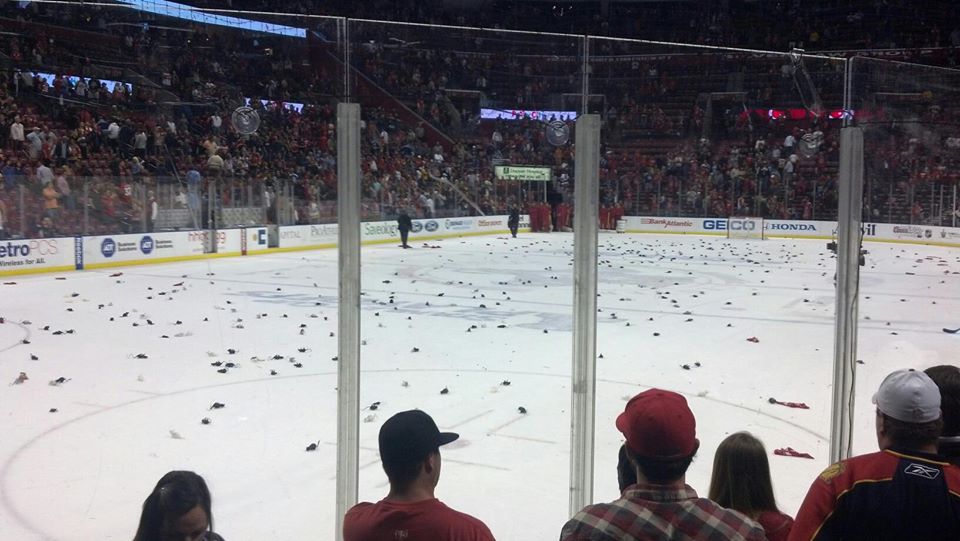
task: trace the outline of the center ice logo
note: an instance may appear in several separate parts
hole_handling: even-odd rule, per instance
[[[153,239],[149,236],[143,236],[140,242],[140,249],[143,254],[148,255],[153,251],[154,247],[154,243]]]
[[[112,238],[105,238],[101,244],[101,252],[104,257],[109,258],[115,254],[116,250],[116,244]]]

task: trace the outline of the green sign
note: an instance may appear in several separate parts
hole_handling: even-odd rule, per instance
[[[548,167],[524,166],[495,166],[495,175],[497,179],[521,181],[548,182],[551,180],[551,169]]]

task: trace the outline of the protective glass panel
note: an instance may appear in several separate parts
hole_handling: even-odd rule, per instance
[[[6,539],[91,539],[135,536],[143,503],[164,473],[188,469],[204,476],[212,494],[215,526],[227,538],[267,539],[332,536],[334,510],[335,416],[335,385],[337,264],[335,250],[264,256],[267,248],[299,249],[336,242],[326,223],[336,222],[335,110],[344,92],[343,21],[314,17],[167,9],[162,2],[144,2],[138,7],[13,1],[0,9],[7,69],[2,78],[3,185],[0,193],[0,271],[56,271],[34,276],[5,276],[0,294],[0,360],[10,365],[12,385],[1,400],[8,423],[1,447],[4,484],[0,536]],[[60,520],[48,521],[49,509],[56,509]]]
[[[629,398],[653,386],[683,393],[697,419],[698,454],[687,474],[687,482],[702,495],[708,495],[714,457],[721,442],[735,432],[748,431],[763,442],[769,457],[778,504],[786,513],[796,513],[809,484],[827,463],[831,400],[834,329],[834,259],[825,246],[835,226],[840,129],[846,115],[843,109],[844,61],[801,54],[779,54],[592,38],[589,42],[589,111],[603,117],[600,169],[600,248],[598,330],[597,471],[595,500],[612,500],[618,493],[615,464],[623,437],[613,424]]]
[[[559,186],[573,173],[570,127],[579,109],[581,39],[576,37],[350,21],[351,96],[363,107],[363,197],[365,213],[384,222],[364,224],[364,236],[384,243],[363,251],[362,382],[360,500],[377,501],[387,494],[386,480],[377,453],[379,427],[396,412],[418,408],[432,415],[441,429],[460,433],[460,439],[440,449],[444,463],[436,495],[450,506],[481,518],[499,539],[555,537],[566,517],[569,434],[569,374],[571,314],[570,234],[550,235],[529,230],[550,231],[549,204],[562,196]],[[397,238],[397,225],[410,218],[407,250]],[[510,211],[516,209],[519,233],[516,239],[509,233]]]
[[[863,219],[859,314],[858,364],[853,449],[856,454],[876,450],[876,440],[873,427],[876,407],[868,401],[888,373],[907,368],[922,370],[939,365],[956,365],[956,320],[950,316],[957,312],[956,250],[960,244],[957,193],[957,162],[960,155],[955,103],[960,92],[960,71],[930,66],[921,63],[944,63],[943,50],[921,51],[897,60],[857,57],[852,62],[852,104],[856,125],[863,130],[864,150]],[[944,418],[957,415],[945,407]],[[956,423],[947,430],[956,436]]]

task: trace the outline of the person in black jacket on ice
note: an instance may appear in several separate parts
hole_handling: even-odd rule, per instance
[[[508,222],[508,226],[513,238],[516,238],[518,230],[519,224],[519,209],[515,206],[510,209],[509,213]]]
[[[406,210],[401,210],[398,219],[398,229],[400,233],[402,244],[402,248],[410,248],[407,242],[409,233],[412,227],[412,221]]]

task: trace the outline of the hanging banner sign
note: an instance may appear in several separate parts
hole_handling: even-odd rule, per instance
[[[543,182],[549,182],[551,179],[551,169],[548,167],[524,166],[495,166],[495,175],[497,179],[504,180]]]

